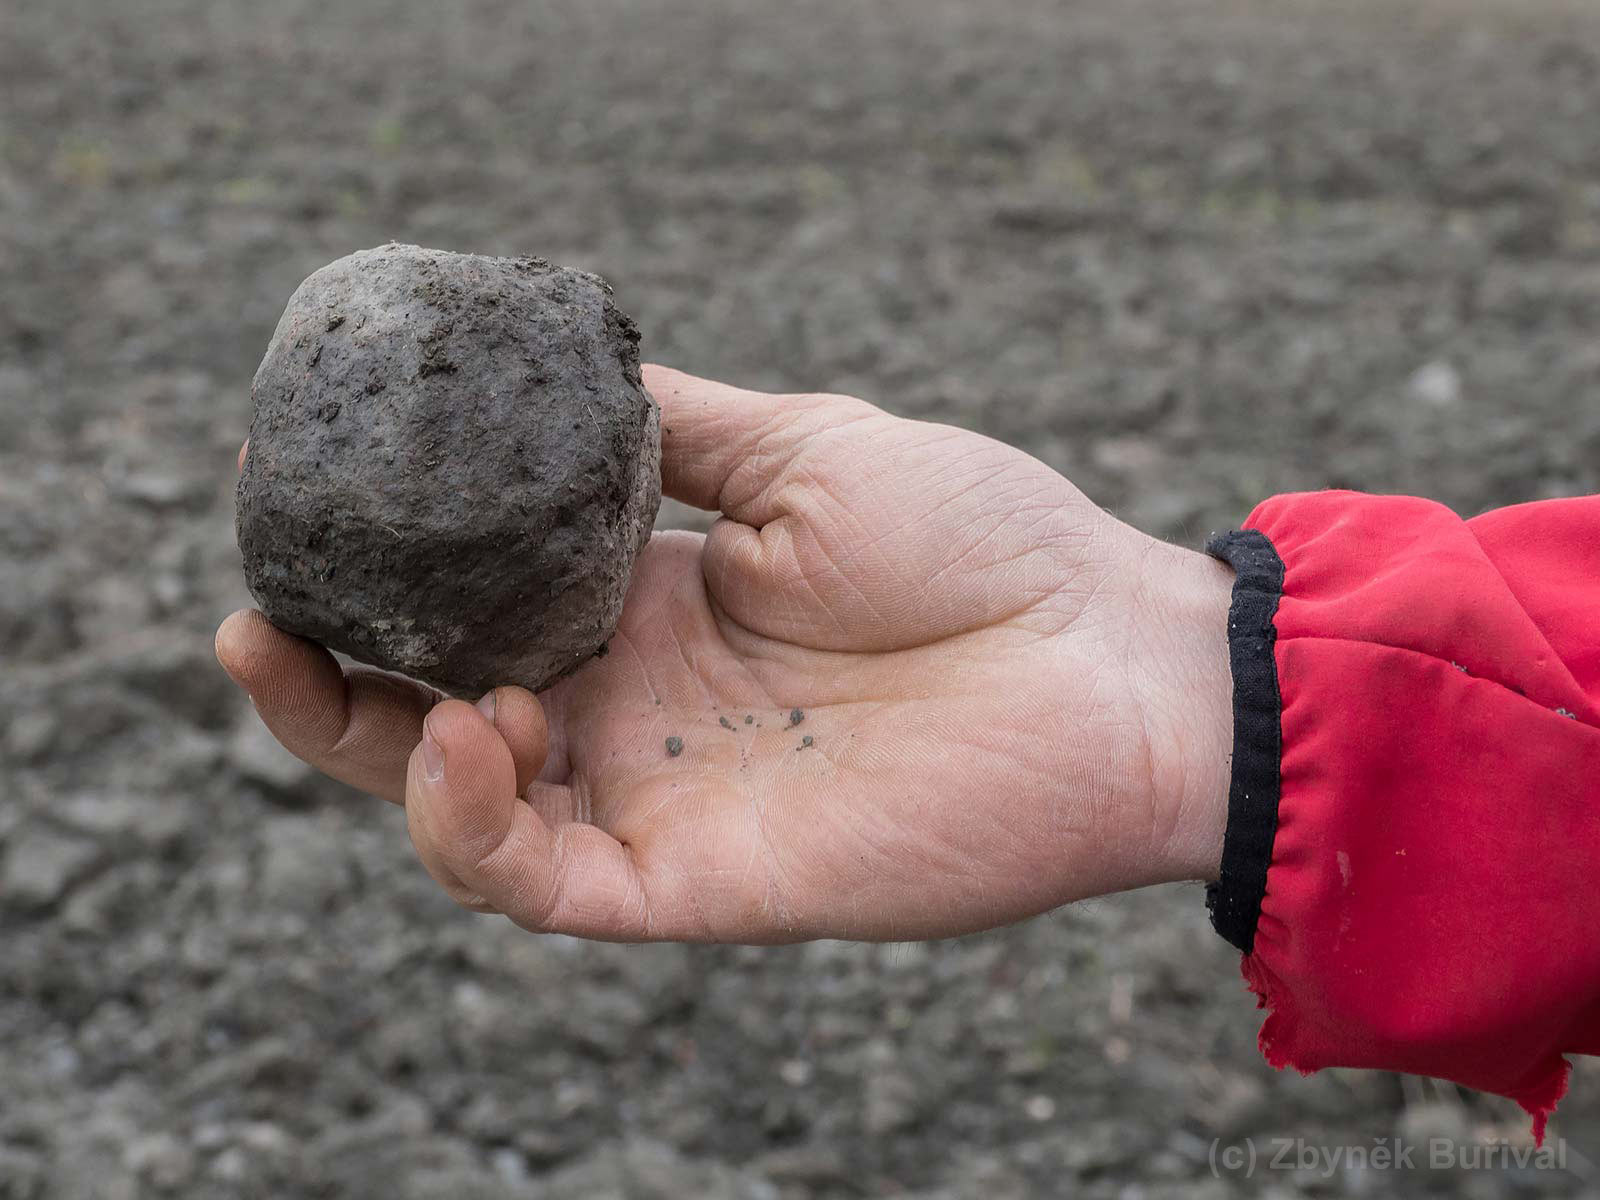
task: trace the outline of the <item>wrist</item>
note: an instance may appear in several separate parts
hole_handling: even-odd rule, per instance
[[[1233,733],[1232,683],[1227,632],[1234,574],[1229,566],[1203,554],[1150,539],[1136,560],[1134,645],[1130,660],[1143,720],[1155,817],[1151,848],[1166,879],[1213,881],[1218,877],[1227,819]]]

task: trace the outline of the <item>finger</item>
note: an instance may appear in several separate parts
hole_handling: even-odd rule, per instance
[[[237,456],[237,468],[238,472],[242,473],[248,452],[249,446],[249,440],[247,437],[242,444]]]
[[[449,879],[529,930],[619,941],[649,940],[672,935],[653,926],[643,877],[626,847],[595,826],[570,822],[552,827],[515,794],[515,767],[509,747],[479,711],[461,701],[444,701],[427,717],[425,737],[410,758],[406,798],[408,825],[419,855],[436,878]],[[562,803],[547,795],[558,785],[538,784],[542,808]]]
[[[242,610],[224,620],[215,638],[218,661],[238,685],[248,693],[266,726],[289,751],[324,773],[364,791],[398,803],[404,798],[406,762],[421,736],[422,718],[441,697],[432,688],[369,668],[343,670],[327,649],[278,629],[257,610]]]
[[[515,772],[517,796],[524,796],[545,765],[549,749],[549,730],[543,707],[535,696],[525,689],[514,686],[503,686],[492,690],[479,700],[476,707],[485,715],[505,742],[512,756]]]
[[[751,525],[762,525],[767,492],[811,435],[854,418],[879,412],[873,406],[846,397],[822,395],[776,395],[750,391],[691,376],[667,367],[649,364],[643,368],[644,383],[661,409],[663,491],[668,496],[701,509],[721,511]]]
[[[423,808],[407,802],[406,809],[408,832],[420,862],[429,875],[455,903],[476,911],[490,913],[499,911],[483,897],[464,883],[444,858],[426,824],[427,814]],[[438,744],[425,722],[419,744],[415,750],[423,759],[425,773],[433,770],[439,754]]]

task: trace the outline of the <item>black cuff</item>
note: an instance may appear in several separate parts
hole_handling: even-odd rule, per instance
[[[1206,552],[1230,564],[1236,571],[1228,627],[1233,692],[1234,740],[1228,812],[1219,881],[1208,885],[1206,900],[1216,932],[1246,954],[1251,953],[1276,832],[1281,783],[1281,701],[1274,651],[1276,631],[1273,623],[1284,583],[1284,564],[1269,539],[1257,530],[1240,530],[1212,537]]]

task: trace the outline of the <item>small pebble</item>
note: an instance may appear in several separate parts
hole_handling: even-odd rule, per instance
[[[719,719],[719,724],[724,728],[730,730],[734,729],[732,722],[725,716],[721,716]]]
[[[749,725],[753,723],[753,715],[748,714],[743,718],[744,724]]]
[[[810,735],[803,736],[801,746],[796,748],[798,750],[810,747],[814,744],[814,738]]]
[[[801,709],[797,707],[791,710],[790,717],[790,723],[791,727],[800,725],[805,718],[805,712]]]
[[[665,745],[668,754],[672,757],[676,757],[681,754],[683,747],[683,742],[680,736],[670,736],[666,738]]]

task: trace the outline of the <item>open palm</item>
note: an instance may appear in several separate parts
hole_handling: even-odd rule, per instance
[[[658,533],[641,555],[611,652],[539,697],[500,687],[476,707],[367,668],[344,672],[324,650],[278,631],[257,613],[235,614],[218,633],[219,656],[285,746],[333,776],[405,804],[413,840],[427,869],[463,904],[504,913],[528,928],[616,939],[779,941],[821,936],[892,939],[946,935],[1006,923],[1082,896],[1215,870],[1226,750],[1225,570],[1117,524],[1056,473],[1023,453],[967,431],[903,420],[844,396],[765,396],[650,367],[645,382],[662,407],[664,491],[722,516],[708,534]]]

